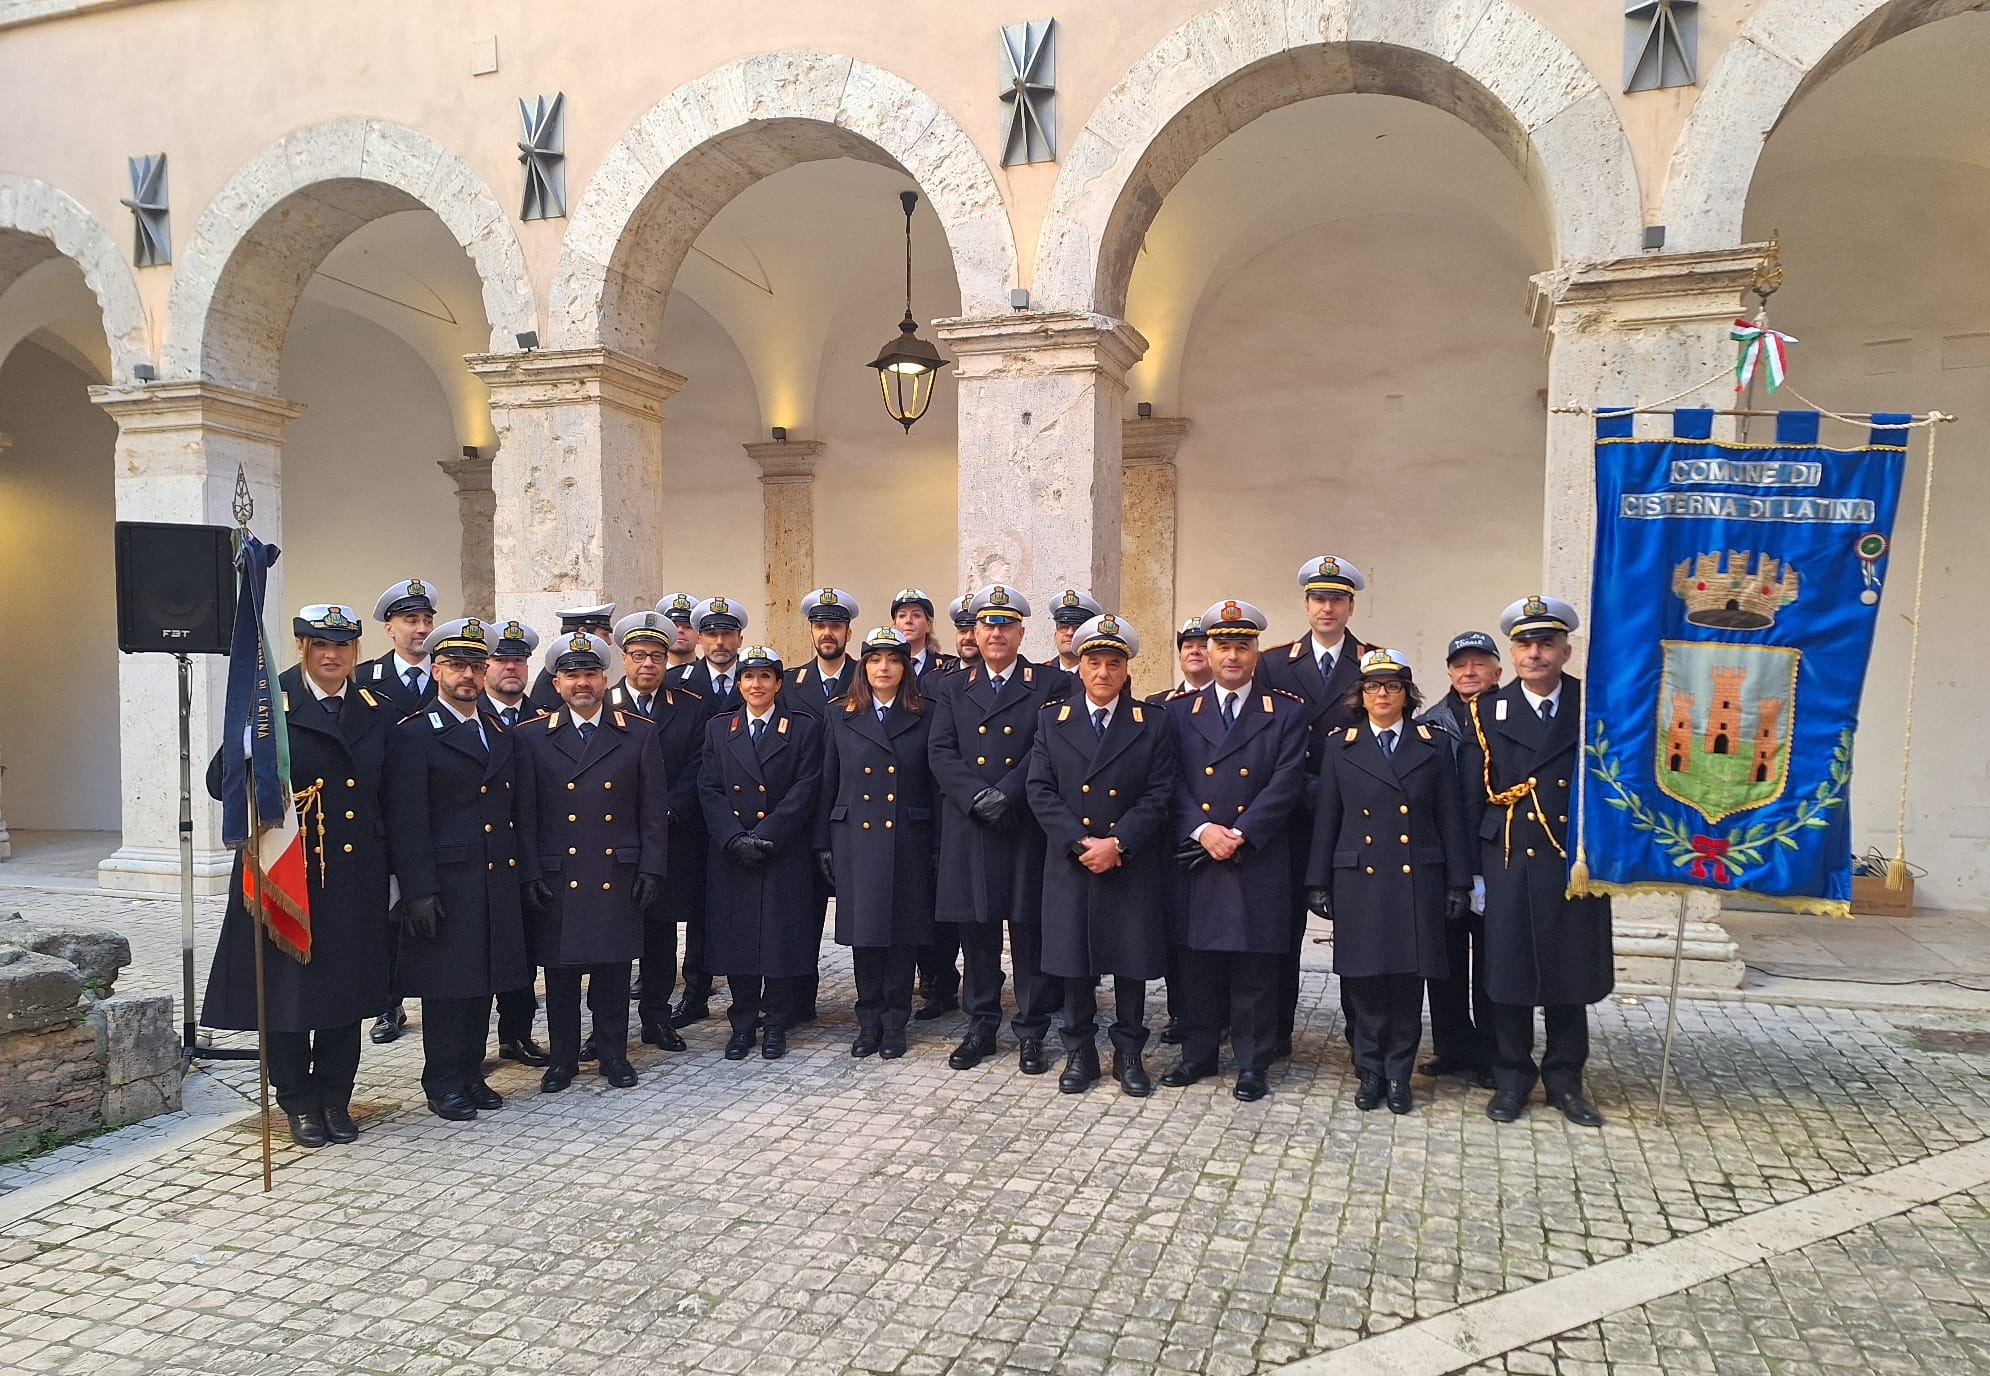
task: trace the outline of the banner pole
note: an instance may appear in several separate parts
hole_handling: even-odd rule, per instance
[[[266,1013],[265,945],[269,941],[262,891],[262,875],[258,846],[260,824],[256,803],[254,782],[252,778],[248,790],[249,842],[243,853],[250,889],[249,899],[255,948],[256,1006],[263,1191],[268,1194],[273,1188],[273,1179]]]
[[[195,914],[191,761],[191,658],[179,653],[177,659],[179,720],[178,727],[180,808],[179,825],[181,932],[182,956],[182,1078],[190,1070],[196,1054],[197,1016],[195,1001]]]
[[[1673,1045],[1676,1030],[1678,994],[1682,968],[1684,930],[1687,917],[1688,894],[1682,890],[1678,898],[1674,949],[1667,1005],[1667,1018],[1662,1053],[1658,1103],[1658,1118],[1662,1122],[1664,1118]]]

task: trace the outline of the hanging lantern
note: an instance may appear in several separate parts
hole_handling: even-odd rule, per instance
[[[912,260],[911,253],[911,221],[919,196],[909,191],[900,194],[905,216],[905,256],[906,304],[898,335],[885,343],[876,359],[868,365],[878,371],[887,412],[908,432],[925,411],[931,399],[934,381],[944,362],[935,346],[919,337],[911,303]]]

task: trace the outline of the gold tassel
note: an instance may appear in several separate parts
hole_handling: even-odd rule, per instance
[[[1583,897],[1589,896],[1590,873],[1583,848],[1578,844],[1576,856],[1569,870],[1569,892],[1572,896]]]
[[[1909,881],[1909,870],[1903,855],[1897,853],[1887,864],[1884,886],[1887,890],[1897,892],[1905,889]]]

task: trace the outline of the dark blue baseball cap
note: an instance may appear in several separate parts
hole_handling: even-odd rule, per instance
[[[1499,649],[1493,637],[1481,631],[1468,631],[1459,634],[1451,640],[1447,650],[1446,663],[1448,664],[1461,653],[1469,651],[1477,651],[1499,659]]]

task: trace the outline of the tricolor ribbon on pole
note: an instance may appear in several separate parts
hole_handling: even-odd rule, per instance
[[[1730,332],[1730,339],[1740,347],[1735,370],[1737,379],[1736,393],[1745,391],[1758,366],[1764,366],[1771,393],[1785,383],[1787,372],[1787,347],[1798,342],[1794,337],[1768,328],[1765,324],[1737,318]]]

